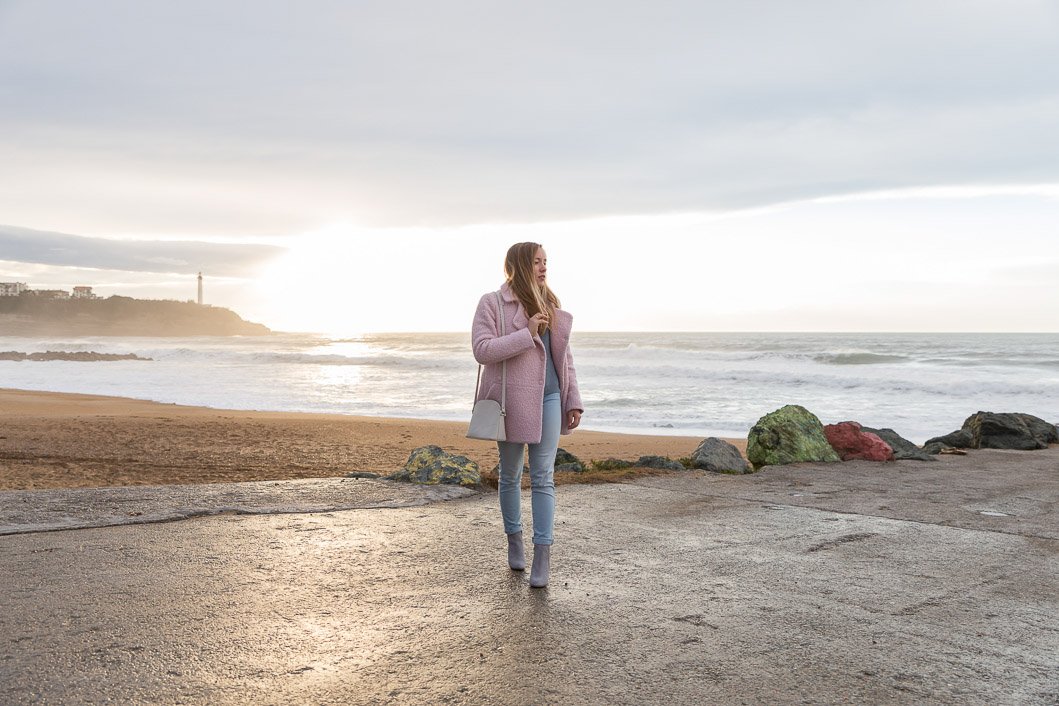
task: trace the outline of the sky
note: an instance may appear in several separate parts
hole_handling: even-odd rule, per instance
[[[100,294],[185,299],[195,296],[195,272],[204,272],[207,300],[278,329],[347,335],[377,331],[458,331],[468,329],[478,297],[500,284],[506,247],[525,239],[545,244],[551,284],[581,330],[1059,331],[1059,3],[1044,0],[651,2],[327,2],[0,0],[0,279],[42,288],[93,285]]]

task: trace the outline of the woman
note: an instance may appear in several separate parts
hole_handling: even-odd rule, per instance
[[[497,442],[500,459],[499,499],[508,545],[509,568],[518,571],[525,569],[520,503],[524,448],[529,444],[534,553],[529,585],[536,588],[548,585],[555,510],[554,463],[560,434],[568,434],[579,425],[583,409],[569,347],[573,316],[559,308],[559,301],[546,283],[547,259],[543,247],[536,243],[526,242],[511,246],[505,260],[506,281],[500,289],[506,335],[500,335],[499,307],[495,291],[484,295],[479,302],[472,329],[473,355],[484,368],[478,399],[501,400],[502,366],[507,365],[506,413],[505,422],[507,441]]]

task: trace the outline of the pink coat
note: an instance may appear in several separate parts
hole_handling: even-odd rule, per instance
[[[519,443],[539,443],[542,436],[542,407],[546,370],[546,358],[542,340],[528,329],[529,318],[526,311],[506,282],[500,289],[503,301],[506,335],[500,337],[497,299],[494,292],[481,296],[472,327],[472,345],[474,357],[484,368],[477,400],[486,399],[501,400],[502,361],[507,361],[506,434],[508,441]],[[551,341],[552,357],[558,377],[563,416],[561,434],[569,434],[568,411],[583,410],[569,344],[573,316],[564,310],[556,310],[551,326]]]

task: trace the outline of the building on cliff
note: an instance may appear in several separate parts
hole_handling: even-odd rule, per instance
[[[29,289],[24,293],[44,299],[66,300],[71,298],[69,291],[57,289]]]
[[[58,289],[32,289],[22,282],[0,282],[0,296],[8,297],[27,296],[33,296],[46,299],[97,299],[98,297],[93,291],[93,286],[74,286],[72,292]]]
[[[26,283],[20,282],[0,282],[0,296],[19,296],[28,289]]]

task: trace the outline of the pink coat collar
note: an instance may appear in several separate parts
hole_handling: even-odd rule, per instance
[[[555,311],[556,317],[552,327],[553,335],[558,338],[558,347],[553,342],[553,348],[561,350],[568,344],[572,327],[572,315],[561,309]],[[507,303],[516,303],[518,306],[518,311],[524,319],[528,318],[524,308],[513,291],[509,283],[505,282],[501,286],[499,290],[503,299]]]
[[[511,303],[518,301],[517,297],[514,293],[509,283],[505,281],[501,286],[499,290],[505,302]]]

